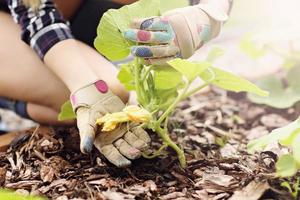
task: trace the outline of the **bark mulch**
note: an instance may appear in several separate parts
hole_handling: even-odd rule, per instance
[[[15,190],[19,193],[40,195],[59,200],[76,199],[110,199],[114,200],[131,199],[160,199],[164,200],[179,199],[210,199],[214,200],[223,199],[239,200],[276,199],[291,199],[289,193],[279,185],[284,179],[275,178],[275,162],[283,150],[276,144],[269,146],[266,151],[252,155],[247,153],[246,145],[248,141],[268,133],[272,129],[285,125],[296,118],[299,113],[297,107],[286,110],[276,110],[250,103],[243,95],[236,95],[215,90],[204,94],[196,95],[181,103],[172,118],[170,126],[171,138],[183,147],[186,153],[188,165],[185,171],[179,167],[175,154],[169,149],[158,158],[150,160],[140,158],[128,169],[118,169],[108,163],[96,150],[90,155],[84,155],[79,152],[79,140],[77,130],[73,128],[59,128],[41,127],[20,133],[19,137],[12,143],[11,147],[7,152],[0,155],[0,186]],[[152,145],[153,150],[160,147],[160,139],[152,133],[153,140]],[[288,179],[291,183],[294,179]]]

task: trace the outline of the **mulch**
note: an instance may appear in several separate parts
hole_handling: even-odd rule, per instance
[[[41,195],[51,199],[63,200],[72,199],[110,199],[114,200],[131,199],[160,199],[164,200],[179,199],[210,199],[214,200],[225,199],[237,200],[278,199],[292,199],[287,190],[279,185],[283,181],[294,183],[294,179],[281,179],[276,177],[275,170],[275,164],[278,157],[285,150],[276,144],[272,145],[262,152],[251,155],[247,151],[246,145],[248,141],[268,133],[272,129],[280,127],[297,118],[299,111],[296,107],[285,110],[276,110],[264,106],[251,104],[243,94],[232,94],[217,90],[213,90],[205,94],[198,94],[181,103],[171,119],[170,128],[170,137],[185,149],[188,165],[186,169],[180,168],[176,156],[171,149],[167,149],[160,157],[150,160],[142,158],[135,161],[131,167],[124,169],[118,169],[107,162],[95,149],[91,155],[82,155],[78,149],[79,143],[78,131],[74,128],[61,128],[41,127],[21,132],[19,137],[13,141],[10,149],[5,153],[0,154],[0,185],[26,195]],[[151,134],[153,140],[151,148],[156,149],[161,145],[160,140],[155,134]]]

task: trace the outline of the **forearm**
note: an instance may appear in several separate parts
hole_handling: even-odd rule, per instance
[[[84,85],[96,80],[97,78],[90,69],[87,62],[82,55],[71,33],[70,29],[58,10],[56,8],[52,0],[43,1],[37,9],[37,12],[33,12],[31,8],[24,6],[20,0],[7,0],[8,5],[15,20],[21,27],[22,31],[22,40],[32,47],[49,68],[62,80],[71,91],[74,91]]]
[[[73,39],[69,39],[60,42],[53,46],[46,54],[44,58],[44,62],[67,86],[70,90],[72,92],[78,89],[84,85],[86,85],[98,79],[94,72],[88,67],[89,64],[85,58],[81,53],[76,41]]]

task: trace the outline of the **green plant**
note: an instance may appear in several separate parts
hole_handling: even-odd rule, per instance
[[[283,109],[288,108],[292,106],[300,100],[300,87],[297,75],[300,73],[300,52],[295,50],[292,45],[289,50],[285,51],[267,42],[260,42],[263,44],[259,48],[253,40],[254,34],[248,34],[240,41],[240,49],[253,60],[256,60],[264,56],[268,53],[274,53],[278,56],[282,58],[283,62],[281,71],[282,77],[274,76],[274,74],[261,77],[255,83],[261,88],[270,92],[270,94],[268,97],[264,97],[258,96],[254,94],[248,94],[249,99],[254,103],[263,104],[276,108]]]
[[[290,177],[296,174],[300,167],[300,150],[299,146],[300,142],[300,116],[298,119],[291,123],[281,128],[275,129],[269,134],[249,142],[248,147],[249,152],[252,153],[256,151],[260,151],[270,144],[277,142],[283,146],[291,148],[291,153],[283,155],[280,157],[276,164],[276,174],[281,177]]]
[[[296,180],[296,181],[292,186],[288,183],[290,182],[285,181],[281,183],[281,186],[287,188],[289,192],[295,200],[296,199],[297,199],[299,192],[300,180],[299,176]]]
[[[152,118],[148,123],[144,124],[145,127],[154,131],[163,139],[163,146],[151,155],[143,155],[147,158],[152,158],[158,156],[164,148],[170,147],[177,153],[179,161],[182,167],[186,167],[186,160],[183,150],[180,148],[170,139],[168,131],[168,121],[169,117],[174,111],[179,102],[202,89],[210,85],[214,85],[227,90],[238,92],[244,91],[253,93],[264,96],[269,94],[262,90],[250,82],[235,75],[212,66],[212,63],[215,58],[222,54],[222,50],[214,49],[209,55],[206,61],[200,62],[192,62],[178,58],[170,61],[163,66],[150,65],[146,65],[143,59],[137,58],[130,62],[122,65],[118,77],[128,90],[131,90],[136,92],[139,105],[147,110],[152,114]],[[146,17],[156,15],[160,15],[160,0],[141,0],[133,4],[124,7],[118,10],[110,10],[104,14],[101,20],[97,31],[98,35],[95,41],[95,46],[99,52],[111,60],[116,60],[126,58],[130,52],[130,46],[135,44],[125,40],[122,33],[129,28],[129,24],[133,18]],[[192,87],[192,83],[197,79],[202,79],[202,84]]]
[[[0,192],[0,199],[3,200],[43,200],[46,198],[31,196],[23,196],[12,191],[1,189]]]
[[[247,95],[251,101],[260,104],[264,104],[276,108],[283,109],[288,108],[292,106],[300,100],[300,85],[298,80],[298,76],[300,72],[300,66],[295,66],[282,72],[284,79],[274,76],[273,74],[261,78],[255,83],[260,87],[270,92],[270,95],[267,97],[263,97],[252,94]]]

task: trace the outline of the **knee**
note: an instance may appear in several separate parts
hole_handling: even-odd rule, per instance
[[[69,93],[64,93],[60,94],[55,95],[55,97],[50,98],[49,96],[48,101],[49,102],[45,102],[45,106],[46,106],[59,113],[60,113],[61,109],[61,107],[65,102],[69,100]]]

